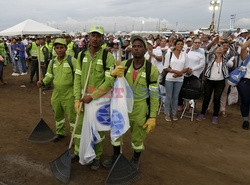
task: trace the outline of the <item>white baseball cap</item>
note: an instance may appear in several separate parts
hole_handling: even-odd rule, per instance
[[[147,44],[148,43],[153,46],[153,44],[152,40],[147,40]]]
[[[241,29],[240,34],[243,33],[248,33],[248,30],[246,29]]]

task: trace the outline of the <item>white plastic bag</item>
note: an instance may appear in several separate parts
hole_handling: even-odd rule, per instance
[[[122,77],[116,79],[114,85],[113,97],[111,100],[111,106],[110,104],[111,110],[111,128],[110,133],[111,139],[113,142],[124,134],[130,127],[128,113],[131,113],[133,109],[134,98],[133,97],[133,93],[129,85],[124,77]]]
[[[91,114],[95,114],[93,116],[93,124],[95,124],[98,131],[106,131],[110,130],[110,105],[111,99],[109,98],[104,98],[102,97],[98,99],[93,101],[89,104],[88,105],[87,104],[88,108],[86,108],[91,110]]]
[[[94,149],[94,145],[100,142],[101,140],[100,136],[98,132],[99,131],[103,131],[110,130],[110,98],[100,98],[96,100],[94,100],[88,104],[84,104],[84,114],[82,130],[79,152],[79,158],[80,158],[79,162],[84,165],[85,164],[89,164],[96,156]]]
[[[228,96],[228,105],[230,105],[234,104],[238,102],[238,92],[236,86],[231,86],[231,90]]]

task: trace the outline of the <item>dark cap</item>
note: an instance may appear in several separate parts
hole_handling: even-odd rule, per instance
[[[135,36],[132,36],[130,40],[132,45],[134,41],[139,40],[144,44],[145,48],[147,48],[147,44],[146,40],[142,37],[138,35],[133,35]]]

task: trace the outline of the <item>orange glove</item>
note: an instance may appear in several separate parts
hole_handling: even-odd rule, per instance
[[[146,132],[148,133],[152,132],[155,128],[156,124],[156,118],[149,118],[143,126],[144,129],[147,128]]]

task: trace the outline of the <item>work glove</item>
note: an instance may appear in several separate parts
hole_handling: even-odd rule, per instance
[[[147,128],[146,130],[147,134],[151,132],[155,129],[156,123],[156,119],[154,118],[149,118],[143,126],[144,129]]]
[[[120,66],[116,66],[114,70],[111,72],[111,76],[116,77],[114,76],[119,77],[123,77],[124,75],[124,70],[127,68],[124,66],[118,65]]]
[[[75,111],[79,116],[81,111],[83,112],[83,106],[80,111],[80,102],[81,104],[80,100],[75,100],[75,101],[74,105]]]

